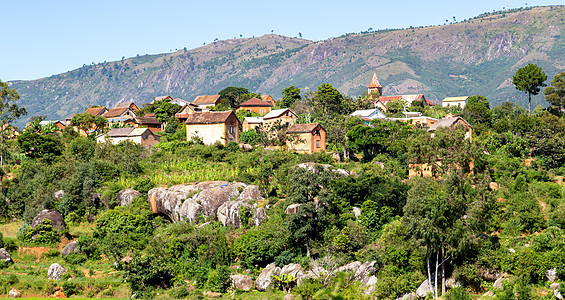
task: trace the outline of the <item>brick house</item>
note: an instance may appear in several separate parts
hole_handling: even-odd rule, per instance
[[[311,123],[307,124],[294,124],[285,132],[289,135],[296,135],[299,140],[297,141],[287,141],[287,145],[288,149],[302,153],[312,153],[324,151],[326,150],[326,130],[318,123]]]
[[[237,111],[245,110],[250,111],[257,113],[261,115],[264,115],[272,110],[273,106],[270,102],[268,102],[255,98],[251,98],[251,99],[242,103],[238,106]]]
[[[207,145],[211,145],[218,143],[225,145],[230,141],[239,142],[239,121],[234,112],[232,111],[225,111],[221,112],[195,112],[188,115],[185,122],[186,126],[187,142],[196,137],[202,139],[203,143]]]

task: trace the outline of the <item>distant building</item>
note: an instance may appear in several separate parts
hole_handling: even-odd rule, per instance
[[[296,135],[299,139],[299,141],[287,141],[287,146],[289,150],[291,150],[303,153],[311,153],[325,151],[326,149],[326,130],[318,123],[311,123],[309,124],[295,124],[291,126],[286,132],[286,134],[291,135]]]
[[[189,101],[178,98],[175,99],[170,101],[169,103],[174,104],[176,104],[182,106],[189,105],[190,103]]]
[[[428,129],[428,132],[435,132],[438,128],[447,127],[453,128],[461,126],[462,127],[466,130],[465,136],[465,140],[466,139],[472,140],[472,134],[473,128],[467,121],[460,117],[447,117],[439,120]]]
[[[464,108],[469,97],[470,96],[459,96],[457,97],[447,97],[442,100],[442,107],[458,106],[459,107]]]
[[[53,121],[49,121],[43,120],[45,121],[40,121],[39,125],[45,125],[54,124],[59,130],[63,130],[66,126],[65,125],[62,121],[58,120]],[[27,125],[26,126],[27,128]]]
[[[263,118],[259,117],[245,117],[243,122],[242,125],[242,131],[245,132],[249,130],[254,129],[261,124],[262,124],[263,120]]]
[[[239,111],[244,110],[254,112],[259,114],[264,115],[272,110],[273,105],[269,102],[264,101],[256,98],[252,98],[249,100],[244,102],[239,105],[238,104],[237,111]]]
[[[376,73],[374,73],[373,77],[370,84],[367,87],[367,92],[369,96],[375,92],[378,92],[378,96],[382,96],[383,95],[382,92],[383,87],[382,86],[379,82],[377,78]]]
[[[364,120],[367,125],[370,124],[371,120],[376,119],[381,119],[386,118],[386,116],[382,111],[377,108],[372,108],[374,109],[358,110],[356,111],[351,114],[351,116],[356,116],[360,117]]]
[[[153,99],[150,103],[150,104],[154,104],[157,101],[169,100],[173,100],[173,97],[169,95],[165,95],[167,96],[158,96]]]
[[[224,111],[222,112],[195,112],[190,114],[189,113],[185,122],[186,126],[187,140],[189,141],[196,137],[202,139],[203,143],[207,145],[211,145],[218,143],[225,145],[230,141],[239,142],[239,121],[234,112],[232,111]]]
[[[115,105],[115,108],[128,108],[132,110],[133,111],[139,111],[139,109],[137,105],[133,102],[126,102],[124,103],[119,103]]]
[[[274,99],[269,95],[262,95],[261,98],[261,100],[271,103],[272,106],[274,107],[276,104]]]
[[[279,121],[280,121],[281,125],[287,124],[289,126],[295,123],[295,122],[298,118],[297,114],[289,108],[285,108],[281,109],[273,110],[262,117],[264,126],[271,126]]]
[[[108,142],[113,144],[117,144],[123,141],[128,140],[132,142],[136,143],[148,148],[153,146],[159,142],[159,136],[155,135],[147,128],[135,128],[129,127],[127,128],[116,128],[112,129],[105,134],[98,135],[96,139],[100,143]]]
[[[386,112],[387,110],[387,104],[391,102],[399,101],[403,101],[403,102],[407,107],[412,106],[413,102],[417,101],[423,103],[421,104],[431,106],[434,104],[427,100],[423,94],[408,94],[406,95],[383,96],[382,96],[374,103],[377,108],[381,109],[381,111]]]
[[[207,109],[202,109],[198,106],[191,103],[188,104],[183,106],[175,115],[175,116],[179,121],[181,123],[185,122],[188,117],[188,115],[192,113],[197,112],[207,111]]]
[[[101,116],[105,114],[108,110],[106,107],[93,107],[86,109],[87,110],[83,113],[89,113],[95,116]]]
[[[202,96],[197,96],[192,103],[202,109],[212,108],[220,104],[221,100],[221,95],[200,95]]]
[[[147,115],[143,117],[135,117],[131,119],[128,119],[123,122],[125,125],[134,127],[135,128],[147,128],[152,131],[150,132],[162,131],[162,124],[158,119],[153,116],[147,116]]]

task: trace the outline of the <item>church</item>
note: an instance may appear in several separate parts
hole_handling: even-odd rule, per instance
[[[411,106],[414,101],[421,102],[425,105],[433,105],[430,101],[425,98],[423,94],[408,94],[404,95],[384,96],[382,92],[383,88],[377,78],[376,73],[374,73],[371,82],[367,87],[367,91],[368,97],[374,101],[374,105],[382,111],[385,112],[387,111],[387,103],[395,101],[403,101],[407,106]]]

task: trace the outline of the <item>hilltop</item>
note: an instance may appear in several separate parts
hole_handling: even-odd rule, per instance
[[[360,95],[375,71],[378,75],[386,95],[401,93],[424,93],[428,99],[440,99],[449,95],[485,95],[493,105],[508,100],[524,105],[528,98],[514,89],[510,79],[517,69],[530,62],[540,65],[551,78],[565,67],[565,6],[552,6],[486,14],[458,23],[439,26],[349,34],[339,37],[317,42],[275,35],[266,35],[261,37],[220,41],[191,50],[184,49],[172,53],[139,56],[118,61],[85,66],[65,73],[31,81],[14,81],[9,84],[21,94],[21,103],[28,111],[28,116],[46,115],[48,119],[61,119],[72,113],[83,111],[85,107],[96,104],[110,106],[116,103],[133,100],[141,105],[156,96],[168,94],[188,100],[202,94],[213,94],[230,85],[246,87],[251,91],[270,94],[277,99],[285,87],[293,85],[308,93],[323,82],[328,82],[350,97]],[[533,99],[533,106],[544,103],[542,95]]]

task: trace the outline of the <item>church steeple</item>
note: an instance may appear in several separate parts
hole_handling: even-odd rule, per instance
[[[382,97],[382,86],[379,82],[377,78],[376,73],[374,73],[373,77],[371,82],[367,88],[367,91],[369,95],[375,91],[378,91],[380,97],[381,95]]]

